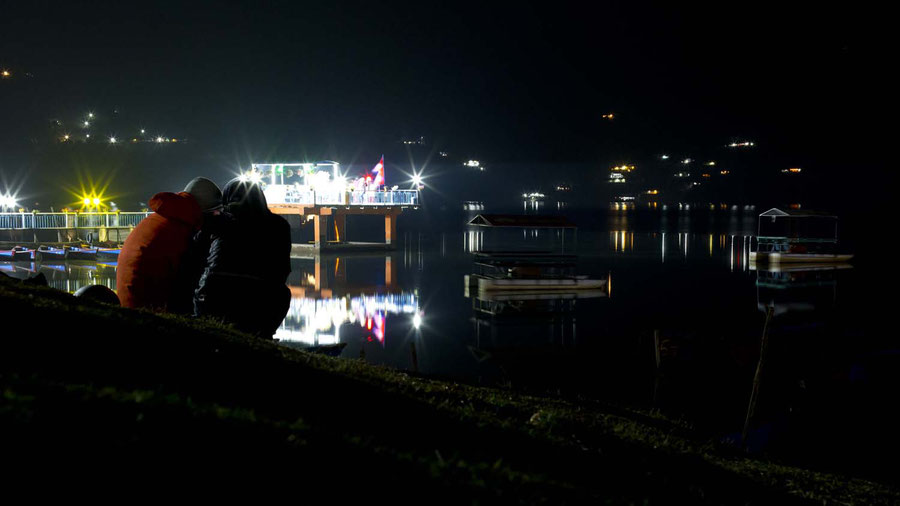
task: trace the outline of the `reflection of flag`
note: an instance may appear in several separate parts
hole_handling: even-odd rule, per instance
[[[384,158],[382,154],[381,159],[371,171],[376,174],[373,184],[376,186],[381,186],[385,184],[384,171]]]

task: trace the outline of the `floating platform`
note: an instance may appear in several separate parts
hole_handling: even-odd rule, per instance
[[[476,288],[480,292],[500,291],[507,292],[521,291],[526,292],[567,292],[585,290],[600,290],[605,289],[608,279],[590,279],[585,276],[550,278],[507,278],[489,277],[478,275],[467,275],[464,277],[467,288]]]
[[[314,257],[323,252],[338,252],[342,253],[359,252],[381,252],[392,251],[396,249],[396,244],[369,242],[331,242],[318,246],[314,243],[296,243],[292,244],[291,253],[291,257]]]
[[[854,255],[850,254],[823,254],[801,253],[760,252],[751,251],[749,255],[749,261],[762,264],[797,263],[844,263],[850,261]]]

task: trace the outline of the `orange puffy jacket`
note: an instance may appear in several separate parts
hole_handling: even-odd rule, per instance
[[[182,306],[184,301],[191,301],[193,288],[178,280],[183,260],[188,251],[193,235],[199,228],[203,219],[201,210],[194,197],[187,193],[162,192],[153,196],[149,202],[151,210],[155,212],[140,222],[128,236],[118,256],[117,271],[117,293],[122,306],[134,308],[146,308],[174,312],[190,312],[192,308]]]

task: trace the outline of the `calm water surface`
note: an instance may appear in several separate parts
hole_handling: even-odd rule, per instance
[[[289,283],[293,296],[290,311],[276,337],[293,347],[345,343],[341,356],[441,377],[569,397],[586,402],[608,402],[658,410],[684,420],[711,437],[726,441],[739,441],[746,420],[755,377],[760,383],[750,420],[747,446],[790,462],[893,479],[898,465],[876,466],[872,457],[891,457],[900,449],[893,431],[900,419],[892,410],[900,376],[900,342],[889,326],[889,313],[876,295],[882,275],[862,262],[848,268],[786,271],[758,270],[746,261],[759,210],[738,210],[671,212],[645,217],[634,211],[600,210],[576,217],[581,229],[562,238],[555,232],[499,232],[458,225],[403,232],[400,248],[389,254],[324,255],[316,258],[294,258]],[[529,248],[538,250],[564,246],[569,251],[578,250],[578,273],[609,280],[604,290],[539,300],[482,296],[466,287],[465,276],[473,272],[473,251]],[[70,262],[58,264],[0,263],[1,271],[19,277],[42,271],[54,287],[71,292],[87,284],[103,284],[115,289],[115,263]],[[767,308],[772,308],[765,354],[760,353]]]

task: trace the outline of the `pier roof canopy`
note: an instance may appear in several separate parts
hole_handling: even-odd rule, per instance
[[[760,214],[759,217],[771,217],[775,218],[780,217],[803,218],[803,217],[816,218],[828,218],[837,219],[837,217],[828,212],[808,210],[783,210],[776,208],[772,208]]]
[[[758,237],[768,239],[777,238],[808,239],[822,241],[837,242],[837,227],[838,221],[837,217],[829,213],[805,210],[790,210],[786,211],[775,208],[760,214],[758,230]]]
[[[563,216],[551,215],[524,215],[502,214],[479,214],[467,223],[471,225],[489,227],[541,228],[561,228],[576,229],[576,225]]]

